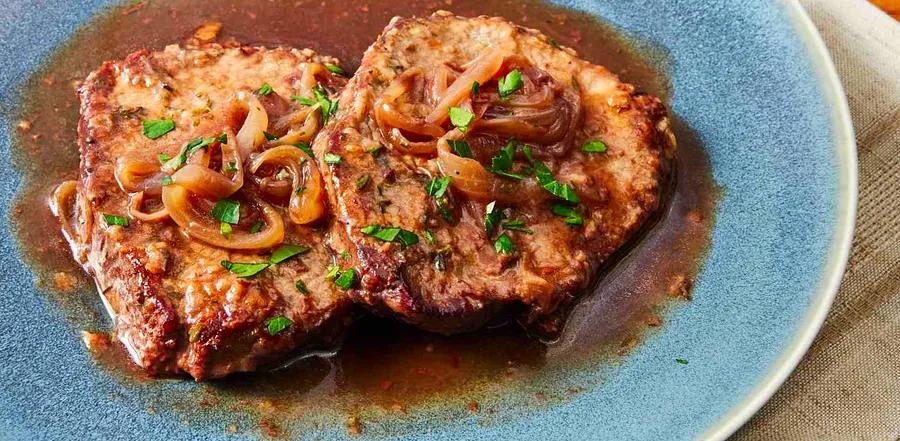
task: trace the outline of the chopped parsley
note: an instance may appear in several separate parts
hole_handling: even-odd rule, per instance
[[[219,135],[216,139],[219,143],[223,144],[227,144],[227,134],[223,132],[223,133]]]
[[[330,100],[324,88],[318,85],[313,90],[313,94],[316,100],[321,105],[320,109],[323,120],[322,125],[327,124],[330,118],[337,113],[338,107],[338,102]]]
[[[502,254],[507,255],[512,254],[513,250],[513,246],[512,242],[510,238],[506,233],[502,233],[496,240],[494,244],[495,246],[495,250],[498,254]]]
[[[291,100],[296,101],[301,104],[305,106],[312,106],[316,104],[317,103],[315,99],[300,96],[292,95],[290,98]]]
[[[438,178],[433,178],[430,183],[426,185],[426,190],[429,195],[437,199],[442,197],[445,195],[451,181],[451,177],[449,176]]]
[[[258,90],[258,94],[264,96],[271,95],[269,94],[273,93],[273,89],[269,83],[266,82],[262,84],[262,85]]]
[[[144,136],[153,140],[157,139],[174,130],[175,128],[175,122],[170,119],[164,119],[160,120],[143,120],[142,123]]]
[[[556,49],[561,49],[561,45],[554,39],[549,37],[548,42],[550,45],[552,47]]]
[[[127,217],[117,215],[107,214],[103,214],[104,222],[109,226],[117,225],[126,227],[129,225],[129,221]]]
[[[325,68],[330,72],[338,75],[342,75],[342,76],[346,74],[344,70],[340,67],[334,64],[329,63],[325,63]]]
[[[240,217],[240,203],[237,201],[229,199],[220,199],[215,205],[211,213],[213,217],[223,222],[231,224],[238,224]]]
[[[425,238],[428,242],[433,244],[435,240],[434,234],[429,230],[427,229],[423,231],[423,234]]]
[[[275,140],[279,138],[277,135],[264,131],[263,133],[266,140],[271,141]]]
[[[502,224],[502,226],[505,230],[522,232],[528,234],[533,234],[533,231],[525,227],[525,222],[521,220],[512,220]]]
[[[568,184],[563,184],[556,180],[549,169],[540,161],[534,161],[534,170],[537,179],[543,188],[559,198],[572,203],[579,203],[580,199],[575,192],[573,187]]]
[[[386,242],[393,242],[400,243],[403,248],[413,245],[419,242],[418,236],[413,232],[397,227],[385,227],[376,224],[372,224],[361,229],[362,233],[368,236],[373,237]]]
[[[484,228],[487,235],[489,238],[493,235],[502,219],[502,214],[496,207],[496,201],[493,201],[486,205],[484,221]]]
[[[175,169],[179,168],[186,163],[188,158],[196,151],[206,147],[212,143],[216,142],[216,138],[212,137],[208,137],[204,138],[198,138],[191,141],[185,145],[181,154],[177,157],[177,161],[174,167]]]
[[[162,186],[166,186],[171,185],[173,181],[171,176],[166,175],[168,176],[164,176],[161,181]]]
[[[591,141],[584,144],[582,148],[582,152],[597,153],[605,153],[607,150],[607,146],[604,142],[599,140],[594,140],[596,141]]]
[[[306,285],[302,280],[299,279],[295,282],[295,286],[298,291],[303,294],[310,294],[310,292]]]
[[[332,265],[328,267],[328,268],[325,276],[326,280],[331,280],[337,277],[339,274],[341,270],[340,266],[336,265]]]
[[[468,130],[469,125],[474,121],[475,117],[472,113],[465,109],[458,107],[451,107],[449,110],[449,117],[452,125],[464,133]]]
[[[384,147],[384,146],[379,144],[379,145],[374,146],[367,149],[366,152],[374,156],[377,156]]]
[[[338,164],[342,161],[342,157],[339,155],[332,153],[329,152],[324,154],[324,161],[325,163],[334,165]]]
[[[523,84],[521,77],[521,72],[517,69],[510,71],[505,77],[498,79],[498,91],[501,98],[505,98],[521,88]]]
[[[356,280],[356,272],[354,268],[349,268],[340,272],[340,275],[335,279],[333,283],[340,288],[344,290],[350,289],[354,284]]]
[[[674,360],[680,364],[686,365],[689,363],[687,359],[679,358]]]
[[[256,275],[266,269],[272,264],[268,263],[249,263],[231,262],[227,260],[222,260],[220,263],[224,268],[235,275],[240,278],[248,278]]]
[[[521,147],[524,154],[529,163],[534,163],[533,151],[532,150],[530,146],[524,143]]]
[[[283,244],[273,252],[270,258],[270,262],[274,264],[281,263],[288,259],[297,255],[305,253],[311,250],[311,246],[305,245]]]
[[[158,156],[158,162],[159,160],[160,164],[164,164],[171,160],[171,156],[168,156],[170,155],[164,153],[160,153]]]
[[[479,94],[480,86],[478,82],[476,81],[472,82],[471,91],[473,97],[478,95]]]
[[[513,164],[513,160],[518,143],[516,140],[512,139],[492,158],[491,167],[487,169],[495,174],[518,180],[522,180],[526,176],[511,172]]]
[[[551,210],[554,214],[558,216],[564,217],[564,222],[569,225],[583,225],[584,221],[583,217],[572,207],[567,205],[561,204],[554,204]]]
[[[453,152],[457,155],[461,157],[468,158],[473,158],[472,152],[467,142],[460,140],[447,140],[447,141]]]
[[[258,221],[254,223],[250,229],[250,233],[255,234],[261,231],[261,230],[264,225],[263,221]]]
[[[364,175],[359,178],[355,181],[355,186],[357,190],[361,190],[367,186],[371,179],[372,178],[368,175]]]
[[[284,316],[279,315],[271,318],[266,321],[266,329],[269,335],[274,336],[288,329],[293,325],[293,321]]]
[[[232,231],[232,225],[226,222],[221,222],[220,225],[220,233],[221,233],[223,237],[227,238],[231,235]]]
[[[313,151],[309,145],[305,143],[299,142],[301,143],[292,144],[296,147],[304,152],[312,158],[315,158],[315,155]]]
[[[345,250],[341,252],[340,257],[342,260],[347,261],[350,259],[350,255],[348,251]]]
[[[238,171],[237,167],[236,162],[232,161],[225,166],[224,171],[229,173],[233,173]]]

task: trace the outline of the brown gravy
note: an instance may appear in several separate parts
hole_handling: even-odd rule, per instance
[[[385,320],[365,318],[357,322],[342,350],[331,358],[306,358],[273,373],[240,375],[173,394],[141,386],[142,402],[151,413],[172,407],[184,421],[201,421],[211,408],[226,431],[258,430],[272,436],[347,421],[349,432],[384,430],[379,421],[401,413],[398,423],[433,412],[450,421],[475,413],[482,423],[526,413],[600,383],[602,378],[559,380],[558,374],[613,362],[637,343],[647,328],[661,325],[668,296],[686,296],[708,246],[717,193],[708,162],[696,135],[673,115],[679,146],[676,187],[660,220],[603,276],[596,291],[576,307],[559,342],[544,345],[510,326],[451,338],[419,332]],[[120,58],[139,48],[157,49],[187,39],[200,24],[215,20],[224,24],[218,40],[233,39],[243,43],[308,47],[340,58],[349,72],[356,68],[364,50],[394,15],[424,15],[443,8],[461,15],[500,15],[528,27],[539,28],[560,43],[577,49],[584,58],[608,67],[624,79],[667,101],[670,94],[665,51],[633,43],[610,27],[587,16],[531,0],[502,1],[466,0],[379,0],[349,5],[345,2],[228,0],[214,3],[178,0],[134,3],[106,10],[61,47],[26,83],[28,101],[21,104],[15,160],[26,181],[11,216],[26,260],[75,326],[85,330],[109,327],[92,285],[72,259],[45,202],[54,184],[75,177],[78,164],[77,134],[78,103],[74,93],[77,83],[104,60]],[[98,364],[115,367],[124,388],[143,376],[126,361],[123,350],[98,351]]]

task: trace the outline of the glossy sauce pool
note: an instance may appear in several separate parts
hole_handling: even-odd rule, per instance
[[[679,146],[675,187],[657,222],[648,228],[607,268],[595,290],[576,306],[559,341],[547,344],[529,338],[520,330],[509,326],[456,337],[429,335],[392,322],[365,317],[358,320],[343,347],[336,356],[306,358],[276,372],[239,375],[210,384],[185,386],[182,380],[147,380],[126,359],[123,351],[95,336],[92,346],[99,364],[107,367],[123,391],[138,391],[135,403],[152,413],[171,412],[186,423],[219,424],[225,432],[259,432],[268,436],[286,436],[341,424],[350,432],[401,433],[425,421],[450,422],[470,416],[483,425],[523,416],[602,383],[599,367],[613,365],[654,328],[663,325],[667,310],[685,300],[708,247],[718,191],[698,137],[672,114]],[[11,215],[26,260],[32,265],[38,279],[76,327],[99,332],[109,327],[92,284],[72,259],[45,202],[56,183],[76,177],[78,164],[77,135],[78,102],[74,93],[79,81],[104,60],[121,58],[140,48],[161,49],[167,44],[185,42],[200,25],[215,20],[223,25],[217,41],[308,47],[339,58],[347,71],[355,69],[364,50],[394,15],[425,15],[442,8],[464,16],[500,15],[522,25],[539,29],[560,43],[574,48],[587,60],[605,66],[640,89],[669,101],[666,52],[631,40],[589,16],[531,1],[425,0],[346,2],[229,0],[222,2],[191,2],[180,0],[130,4],[107,10],[82,29],[28,80],[16,129],[15,160],[26,181]]]

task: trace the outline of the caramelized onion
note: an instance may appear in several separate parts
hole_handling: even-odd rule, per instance
[[[305,152],[293,146],[283,145],[264,151],[254,158],[249,168],[252,174],[265,164],[276,164],[282,167],[290,173],[292,178],[291,194],[288,212],[292,221],[297,224],[306,224],[318,220],[325,212],[325,203],[320,174],[313,158],[309,157]],[[301,162],[306,166],[307,174],[304,181],[302,174]]]
[[[295,144],[301,142],[309,143],[319,127],[319,114],[318,110],[320,106],[316,105],[304,108],[283,117],[274,123],[273,130],[276,133],[288,132],[278,138],[266,143],[265,148],[270,148],[286,144]],[[295,126],[302,121],[303,123],[302,127],[287,129]]]
[[[441,137],[445,132],[439,125],[427,122],[422,118],[418,118],[404,114],[398,108],[397,100],[402,96],[409,93],[413,82],[424,73],[421,68],[410,68],[395,79],[376,102],[374,106],[375,119],[383,134],[392,147],[405,154],[429,154],[434,152],[437,138]],[[413,135],[417,135],[429,139],[424,141],[411,141],[404,135],[403,131]]]
[[[266,141],[264,133],[268,127],[268,116],[259,101],[253,94],[241,93],[238,97],[238,104],[246,107],[247,111],[247,115],[242,126],[235,137],[236,147],[242,162],[247,159],[254,150]]]
[[[151,213],[146,213],[142,211],[142,207],[144,198],[144,192],[138,192],[130,195],[129,198],[129,216],[145,222],[158,222],[167,219],[169,216],[167,209],[164,207]]]
[[[490,48],[471,62],[469,67],[448,87],[446,92],[425,120],[429,123],[440,125],[446,121],[450,108],[459,104],[471,93],[472,83],[484,84],[498,72],[504,60],[504,52],[495,48]]]
[[[160,169],[160,165],[158,161],[144,160],[137,160],[129,158],[119,158],[114,173],[116,179],[122,189],[127,192],[136,192],[141,191],[146,192],[150,195],[159,195],[163,177],[166,175]]]
[[[263,229],[256,233],[249,233],[241,231],[234,231],[226,238],[221,234],[218,222],[212,223],[208,217],[197,212],[191,203],[188,190],[182,186],[173,184],[163,187],[162,196],[163,203],[171,218],[192,237],[212,245],[224,248],[241,250],[269,248],[282,242],[285,234],[282,217],[274,207],[257,198],[253,198],[253,203],[260,211],[265,223]]]
[[[70,180],[61,183],[54,191],[50,200],[51,213],[59,220],[63,233],[75,252],[76,245],[87,245],[90,240],[89,236],[92,220],[90,203],[78,194],[76,181]],[[79,211],[73,216],[70,208],[75,208]]]
[[[227,144],[219,144],[222,154],[222,172],[217,172],[207,167],[196,164],[187,164],[172,175],[172,183],[186,188],[194,193],[205,197],[216,198],[225,198],[235,193],[243,186],[244,180],[243,165],[235,141]],[[232,164],[236,169],[230,179],[224,175],[226,168],[226,164]],[[226,127],[226,135],[229,140],[235,139],[230,129]]]

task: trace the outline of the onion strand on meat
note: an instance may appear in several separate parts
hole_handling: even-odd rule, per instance
[[[265,151],[253,158],[250,168],[251,173],[256,173],[263,165],[272,164],[278,165],[288,171],[292,180],[290,201],[288,212],[291,219],[294,223],[302,225],[310,223],[320,218],[325,212],[325,201],[320,174],[313,158],[309,157],[307,153],[293,146],[283,145]],[[304,180],[301,164],[305,166],[307,173]]]

